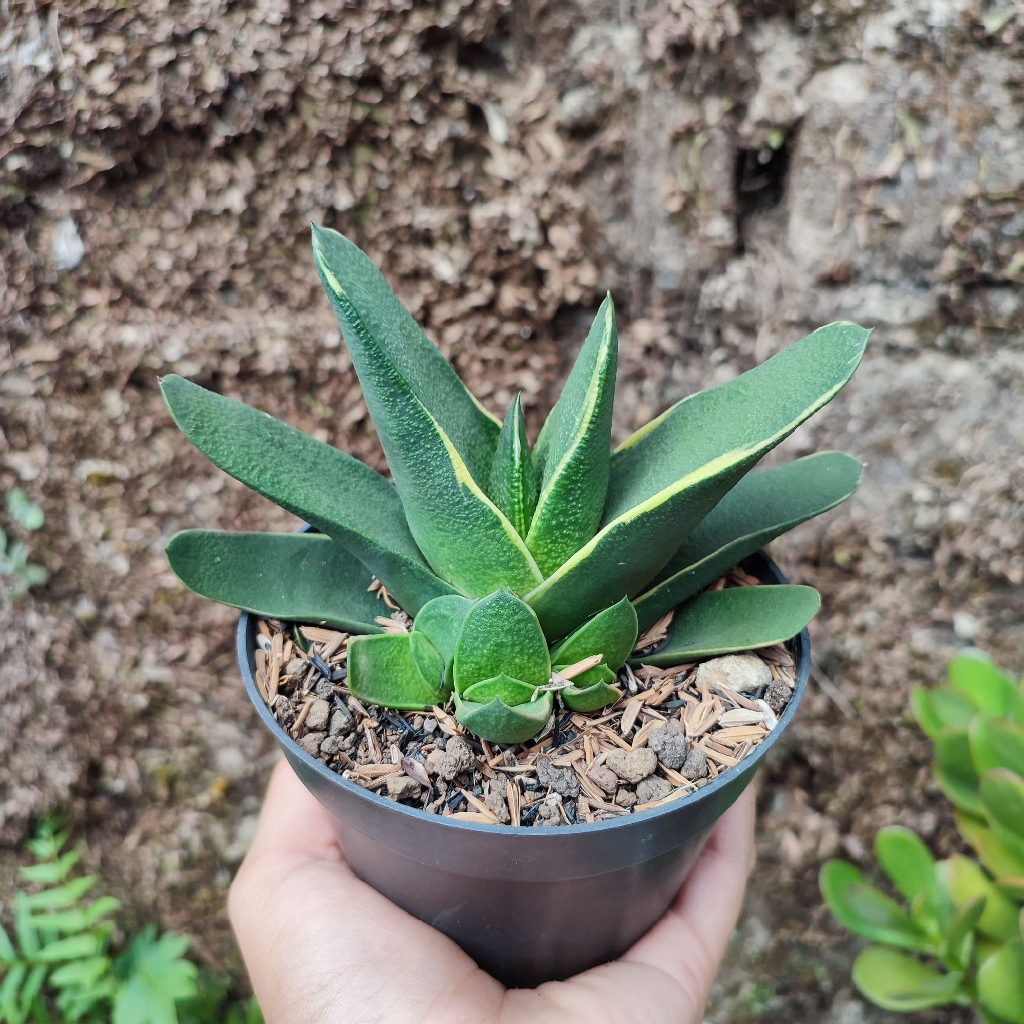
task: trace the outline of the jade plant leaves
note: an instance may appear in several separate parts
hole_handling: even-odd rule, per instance
[[[445,701],[446,695],[443,685],[444,664],[441,656],[421,632],[353,637],[348,644],[348,685],[353,695],[363,702],[404,710],[420,710]]]
[[[454,679],[456,692],[463,695],[470,685],[504,674],[534,687],[548,684],[550,677],[550,662],[546,640],[533,611],[508,588],[503,588],[476,602],[465,618],[454,655]]]
[[[511,707],[497,697],[487,705],[464,700],[459,694],[455,694],[456,718],[468,729],[477,735],[494,743],[510,744],[523,742],[533,737],[545,727],[553,712],[553,697],[550,690],[540,694],[536,701]]]
[[[980,780],[980,797],[986,815],[992,824],[1002,829],[1004,834],[1009,833],[1015,840],[1014,846],[1016,850],[1018,842],[1024,849],[1024,779],[1012,771],[1002,768],[996,768],[985,771]]]
[[[608,485],[612,413],[617,363],[617,337],[613,302],[609,296],[604,300],[559,399],[541,430],[534,452],[540,483],[540,491],[526,543],[545,576],[553,572],[592,538],[601,518]]]
[[[979,779],[971,757],[968,726],[961,724],[953,724],[942,727],[933,738],[934,754],[933,771],[940,786],[948,799],[961,809],[977,815],[982,813],[981,802],[978,792]]]
[[[1009,943],[986,959],[979,969],[977,976],[978,995],[985,1007],[1004,1020],[1017,1024],[1024,1024],[1024,944],[1017,940]]]
[[[1016,711],[1020,698],[1019,691],[1012,681],[1003,674],[986,655],[979,651],[965,651],[953,659],[948,666],[948,677],[950,686],[967,697],[981,710],[997,716],[1011,715]]]
[[[341,326],[359,378],[363,381],[362,365],[376,353],[390,363],[450,439],[474,478],[483,485],[487,480],[500,426],[463,384],[458,375],[399,300],[380,271],[362,251],[339,232],[312,225],[314,259],[324,287]]]
[[[967,1000],[962,988],[963,975],[959,971],[941,974],[913,957],[895,950],[879,946],[871,946],[860,953],[853,965],[853,980],[862,994],[883,1009],[902,1012],[910,1012]]]
[[[189,439],[214,465],[347,547],[393,593],[405,609],[413,614],[428,600],[455,590],[435,575],[424,560],[408,528],[400,497],[394,487],[372,469],[350,456],[244,404],[216,394],[172,374],[162,379],[161,390],[176,423]]]
[[[869,332],[850,323],[824,326],[731,382],[687,397],[628,439],[613,456],[601,531],[525,598],[537,611],[545,630],[553,637],[565,635],[589,615],[624,596],[634,596],[665,565],[697,525],[756,462],[842,389],[860,362]]]
[[[176,534],[165,548],[172,570],[185,585],[202,596],[261,615],[292,621],[325,625],[352,632],[381,633],[375,620],[385,606],[368,588],[374,577],[343,545],[321,534],[232,533],[219,531],[189,530]]]
[[[946,686],[929,689],[916,685],[911,689],[911,708],[921,728],[930,739],[934,739],[941,729],[948,725],[968,725],[977,712],[977,707],[970,699],[958,691]]]
[[[979,714],[978,720],[981,724],[977,727],[981,733],[979,739],[984,747],[985,766],[980,765],[972,745],[972,753],[979,771],[984,771],[988,767],[1000,767],[1008,769],[1020,776],[1024,777],[1024,728],[1016,722],[1006,718],[985,718]]]
[[[843,926],[862,937],[900,947],[923,950],[931,949],[932,943],[927,933],[894,901],[868,884],[859,870],[846,861],[830,860],[823,865],[819,878],[820,889],[832,913]]]
[[[934,861],[928,849],[918,836],[908,829],[901,826],[891,826],[881,829],[875,838],[875,853],[880,865],[897,889],[907,900],[912,901],[920,894],[930,895],[934,892],[936,879]]]
[[[963,837],[973,848],[984,866],[997,878],[1020,876],[1024,876],[1024,855],[1019,854],[1012,848],[1001,842],[988,826],[972,815],[958,812],[954,815],[958,830]]]
[[[532,457],[526,434],[526,428],[521,406],[521,396],[517,395],[502,426],[490,473],[488,493],[498,508],[508,519],[521,537],[525,538],[529,530],[537,500],[537,484]]]
[[[996,940],[1006,940],[1018,934],[1017,910],[1012,903],[1001,894],[974,861],[962,855],[955,855],[936,865],[937,874],[957,909],[962,908],[979,896],[986,898],[984,909],[977,923],[977,931]]]
[[[516,529],[482,490],[463,450],[481,458],[476,473],[489,475],[494,447],[482,424],[489,421],[433,346],[439,364],[432,356],[410,361],[409,349],[420,351],[398,327],[402,307],[370,260],[339,234],[317,230],[314,234],[314,251],[322,280],[339,320],[372,417],[402,501],[409,529],[434,572],[467,596],[482,597],[504,584],[524,593],[541,582],[542,576]],[[459,433],[448,434],[444,422]]]
[[[666,643],[653,652],[636,658],[637,663],[666,667],[701,658],[768,646],[788,640],[801,631],[818,611],[821,599],[814,589],[803,586],[784,585],[729,588],[702,594],[677,609]]]
[[[641,630],[646,629],[667,611],[712,582],[728,569],[795,526],[840,504],[855,492],[860,482],[863,468],[857,459],[840,452],[821,452],[769,470],[749,473],[727,494],[698,525],[649,587],[634,600]]]

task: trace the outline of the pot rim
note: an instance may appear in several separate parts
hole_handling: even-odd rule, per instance
[[[702,802],[755,767],[774,745],[793,719],[807,686],[810,672],[810,636],[806,627],[788,643],[795,644],[796,680],[791,698],[776,726],[754,752],[734,767],[720,773],[713,781],[686,796],[638,813],[630,813],[598,822],[573,824],[547,829],[472,822],[434,814],[393,801],[344,778],[305,751],[283,728],[273,716],[259,692],[250,663],[249,633],[251,619],[255,625],[256,614],[242,610],[236,630],[236,652],[247,695],[261,719],[279,743],[286,745],[290,759],[297,758],[324,781],[342,788],[385,811],[413,817],[417,822],[430,821],[439,827],[486,834],[538,838],[545,835],[553,839],[571,834],[596,833],[651,823],[657,818],[673,814]],[[780,585],[789,582],[774,561],[762,550],[751,556],[763,560],[766,578],[761,585]]]

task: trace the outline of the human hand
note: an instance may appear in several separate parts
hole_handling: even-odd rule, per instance
[[[739,914],[746,880],[754,861],[754,794],[751,786],[718,822],[692,872],[663,919],[619,959],[565,981],[547,983],[534,990],[508,990],[481,969],[449,938],[403,911],[355,876],[343,857],[325,812],[283,760],[273,773],[255,838],[231,888],[228,912],[267,1024],[521,1024],[604,1024],[700,1024],[710,988]]]

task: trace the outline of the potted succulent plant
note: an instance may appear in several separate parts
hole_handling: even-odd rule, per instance
[[[821,453],[748,476],[755,463],[844,387],[861,359],[869,331],[845,322],[821,328],[728,384],[689,396],[611,450],[617,340],[613,300],[604,300],[562,393],[531,449],[518,397],[501,423],[472,396],[363,252],[335,231],[313,228],[315,264],[338,318],[393,477],[393,484],[356,459],[262,413],[171,375],[161,385],[178,427],[215,465],[304,520],[312,530],[284,535],[185,530],[167,545],[172,569],[191,590],[242,610],[238,654],[250,697],[301,778],[332,815],[346,856],[358,874],[405,908],[447,932],[495,975],[513,984],[537,984],[618,955],[663,913],[715,821],[750,780],[754,767],[794,713],[809,670],[806,625],[820,604],[812,588],[789,585],[759,549],[771,539],[848,498],[859,482],[861,465],[842,452]]]

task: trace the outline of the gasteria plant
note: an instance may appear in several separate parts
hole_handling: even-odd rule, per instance
[[[860,362],[869,332],[849,322],[826,325],[735,380],[680,401],[611,451],[610,437],[618,349],[612,298],[605,299],[559,399],[530,449],[519,397],[500,423],[475,399],[403,306],[370,259],[338,232],[313,227],[313,251],[319,274],[337,316],[394,479],[394,486],[359,461],[266,415],[172,375],[161,384],[174,419],[189,439],[218,467],[308,522],[318,533],[280,535],[188,530],[173,537],[167,549],[172,569],[191,590],[229,605],[285,620],[324,624],[360,634],[349,642],[349,687],[363,701],[400,709],[421,709],[453,698],[458,719],[472,732],[494,742],[521,742],[541,732],[554,708],[554,690],[573,711],[592,711],[616,700],[615,675],[630,655],[639,633],[684,601],[657,664],[774,644],[798,633],[819,608],[817,592],[801,586],[738,588],[695,596],[718,575],[781,533],[847,499],[858,485],[862,467],[851,456],[829,451],[748,476],[755,463],[841,390]],[[411,633],[381,632],[374,578],[414,617]]]
[[[820,882],[823,895],[836,918],[852,932],[878,943],[861,952],[854,965],[853,978],[863,994],[884,1009],[910,1011],[954,1003],[973,1005],[988,1024],[1024,1024],[1024,802],[1024,696],[1022,689],[979,652],[967,651],[949,664],[949,685],[930,690],[918,687],[912,692],[912,707],[921,726],[934,743],[934,773],[943,791],[957,807],[956,820],[961,835],[974,848],[981,862],[960,854],[936,864],[924,844],[909,830],[897,827],[881,830],[874,849],[881,868],[910,905],[907,910],[868,884],[853,864],[832,860],[822,867]],[[942,971],[902,949],[939,962]]]

